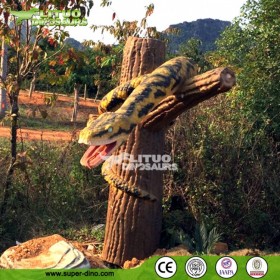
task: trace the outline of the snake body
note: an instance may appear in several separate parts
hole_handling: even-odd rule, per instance
[[[90,147],[81,159],[81,164],[89,168],[93,168],[104,161],[104,156],[110,156],[121,144],[125,142],[129,135],[135,127],[138,124],[165,98],[178,92],[180,88],[186,80],[196,74],[196,67],[185,57],[176,57],[166,62],[147,75],[138,77],[118,87],[107,94],[101,101],[99,107],[99,112],[102,113],[97,119],[90,119],[84,129],[80,132],[79,143],[90,145]],[[141,190],[136,186],[131,186],[126,182],[115,174],[105,162],[102,169],[102,173],[107,181],[119,189],[135,196],[152,200],[156,200],[153,196],[147,192]]]
[[[147,76],[148,75],[143,75],[138,77],[137,77],[119,86],[112,90],[107,94],[105,95],[99,104],[98,110],[100,115],[101,114],[106,112],[115,111],[121,107],[121,106],[127,98],[133,91]]]

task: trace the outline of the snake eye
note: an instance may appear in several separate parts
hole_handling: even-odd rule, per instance
[[[114,130],[113,129],[112,127],[109,127],[107,131],[110,133]]]

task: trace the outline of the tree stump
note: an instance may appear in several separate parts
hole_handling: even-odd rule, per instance
[[[143,171],[122,170],[121,165],[114,165],[112,171],[122,178],[152,193],[157,197],[157,201],[152,202],[147,200],[139,199],[118,190],[114,187],[110,186],[104,246],[102,257],[107,262],[120,265],[134,257],[142,259],[152,254],[156,249],[159,242],[161,229],[162,211],[161,206],[163,183],[163,175],[162,171]],[[129,38],[126,44],[122,66],[121,81],[122,83],[140,75],[149,73],[163,63],[165,58],[165,46],[163,42],[151,39],[133,38]],[[141,129],[141,125],[138,125],[129,138],[126,144],[116,153],[125,152],[131,155],[135,158],[144,154],[155,155],[162,154],[164,150],[164,131],[153,132],[145,129]]]
[[[126,43],[123,55],[123,60],[122,64],[121,73],[120,84],[124,83],[138,76],[146,74],[151,72],[165,61],[165,45],[162,41],[153,39],[137,38],[133,37],[129,37]]]
[[[155,201],[141,199],[130,195],[110,185],[106,228],[104,246],[102,254],[102,258],[107,262],[121,266],[126,260],[130,260],[134,257],[139,259],[143,259],[151,255],[157,248],[160,238],[162,214],[163,171],[155,170],[122,170],[122,163],[113,165],[111,171],[115,175],[131,185],[135,184],[141,191],[147,191],[155,197]],[[178,116],[185,111],[201,102],[229,89],[235,84],[235,77],[233,72],[226,68],[218,68],[196,76],[185,81],[184,85],[179,92],[172,96],[165,98],[133,131],[130,135],[125,145],[121,146],[115,154],[119,154],[124,152],[129,154],[136,158],[140,155],[162,155],[164,151],[165,132],[171,122]],[[141,74],[145,74],[151,71],[162,63],[164,59],[164,44],[158,40],[150,39],[130,38],[125,46],[121,78],[122,83]]]

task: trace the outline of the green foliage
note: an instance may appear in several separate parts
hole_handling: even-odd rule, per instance
[[[145,6],[146,10],[145,15],[139,23],[137,20],[133,21],[128,21],[122,20],[117,17],[116,13],[113,13],[112,17],[113,25],[100,25],[102,26],[94,25],[90,27],[94,32],[100,28],[102,35],[105,31],[112,35],[121,43],[123,43],[131,36],[136,37],[157,38],[157,39],[161,37],[161,33],[157,31],[157,27],[149,27],[147,23],[148,17],[151,16],[154,10],[154,5],[152,4],[147,5],[149,6]]]
[[[279,155],[280,139],[280,97],[279,93],[280,83],[280,45],[279,36],[280,32],[279,3],[274,0],[247,1],[243,8],[240,16],[235,20],[234,24],[227,28],[218,42],[218,50],[206,56],[214,67],[229,66],[233,68],[237,75],[237,85],[229,94],[215,98],[204,103],[191,110],[178,121],[169,133],[169,138],[168,148],[173,150],[174,159],[179,167],[178,171],[168,174],[166,178],[166,184],[169,188],[169,195],[180,193],[184,196],[189,211],[200,224],[203,220],[208,228],[215,226],[219,232],[223,233],[222,239],[230,245],[230,249],[249,247],[276,250],[280,248],[280,211],[279,207],[280,197],[280,159]]]
[[[279,182],[280,166],[280,159],[275,142],[262,130],[256,130],[248,120],[241,114],[239,105],[234,106],[233,97],[229,95],[225,97],[219,97],[200,105],[180,118],[173,129],[169,131],[168,152],[172,146],[175,151],[174,159],[178,166],[178,170],[166,176],[165,185],[170,186],[166,192],[170,195],[178,193],[183,194],[190,213],[198,223],[204,221],[207,228],[215,227],[219,232],[223,233],[222,240],[228,243],[231,249],[247,247],[251,247],[275,249],[280,248],[280,218],[279,202],[280,194]]]
[[[116,86],[120,72],[120,66],[122,58],[123,45],[113,46],[106,45],[101,43],[99,44],[95,44],[93,49],[86,45],[80,50],[76,49],[67,45],[62,49],[60,53],[56,55],[48,63],[41,66],[39,76],[36,82],[36,89],[44,91],[52,91],[71,94],[75,84],[87,85],[88,97],[95,97],[100,84],[101,86],[101,92],[99,92],[99,98]]]
[[[280,10],[279,3],[273,0],[260,0],[258,1],[248,1],[242,8],[241,16],[237,18],[233,26],[229,27],[225,32],[222,39],[218,43],[219,49],[218,53],[222,60],[223,64],[231,65],[237,70],[239,88],[235,93],[237,102],[242,104],[242,112],[257,130],[263,130],[277,142],[280,142],[280,98],[279,94],[280,82],[280,43],[279,45],[280,21],[279,14]]]
[[[182,244],[186,246],[190,252],[198,254],[203,254],[201,253],[209,254],[215,244],[220,240],[221,236],[215,226],[209,231],[203,221],[199,224],[195,221],[193,217],[186,211],[174,210],[176,211],[168,211],[164,212],[163,227],[161,246],[169,248]]]
[[[212,67],[211,63],[208,61],[207,54],[203,51],[202,46],[202,41],[198,39],[194,38],[192,38],[183,44],[180,44],[178,55],[182,55],[190,58],[198,65],[199,69],[199,73],[203,73],[211,69]]]
[[[209,232],[204,222],[200,223],[202,224],[196,226],[194,241],[195,245],[195,252],[198,253],[204,253],[209,254],[213,248],[216,243],[220,241],[221,236],[222,235],[218,233],[216,227],[212,228]]]
[[[14,177],[12,195],[9,199],[8,204],[8,210],[5,215],[1,220],[1,250],[8,246],[14,245],[15,240],[23,241],[36,236],[44,235],[54,233],[60,233],[68,236],[71,231],[76,230],[89,224],[97,224],[104,223],[105,217],[107,195],[106,184],[100,175],[100,169],[87,170],[82,167],[79,162],[84,150],[81,145],[73,142],[68,144],[58,143],[55,144],[41,141],[24,144],[23,151],[18,156]],[[1,140],[0,151],[0,174],[4,174],[8,164],[9,152],[9,145],[8,141]],[[92,238],[97,237],[102,240],[102,230],[101,231],[88,233]],[[1,180],[0,185],[0,189],[3,190],[2,182]],[[0,196],[4,195],[1,190]]]

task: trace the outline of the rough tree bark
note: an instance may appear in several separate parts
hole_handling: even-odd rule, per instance
[[[111,186],[109,196],[107,217],[104,247],[102,257],[107,262],[119,265],[123,265],[125,261],[134,258],[142,259],[151,255],[157,248],[159,241],[161,228],[162,210],[163,176],[163,171],[137,171],[123,170],[121,164],[113,166],[111,171],[124,180],[132,185],[135,183],[140,189],[145,190],[154,195],[158,199],[155,201],[149,201],[133,197]],[[235,77],[233,72],[226,68],[218,68],[187,80],[180,92],[163,100],[136,128],[131,134],[126,144],[116,153],[126,152],[136,157],[141,154],[158,155],[162,155],[164,148],[164,140],[165,132],[169,125],[175,118],[188,109],[193,107],[199,103],[231,88],[235,83]],[[140,74],[149,73],[136,68],[140,68],[145,65],[150,73],[157,64],[153,64],[149,69],[145,62],[146,61],[153,63],[157,61],[160,65],[162,61],[155,59],[158,49],[153,47],[154,42],[158,45],[159,41],[151,39],[147,39],[132,38],[127,42],[124,54],[123,65],[122,69],[121,82],[124,82]],[[147,61],[146,56],[151,57]]]
[[[104,246],[102,257],[106,262],[121,265],[127,260],[131,259],[135,256],[140,259],[144,258],[154,252],[159,242],[161,228],[162,212],[161,206],[163,178],[161,171],[150,172],[137,170],[136,172],[127,170],[123,171],[120,166],[114,166],[113,172],[129,181],[152,193],[157,197],[157,201],[153,202],[136,198],[118,190],[111,186],[110,189]],[[165,46],[163,42],[156,40],[137,38],[129,38],[125,46],[120,83],[122,83],[140,75],[149,73],[163,63],[165,58]],[[138,126],[130,136],[126,145],[121,148],[121,150],[132,155],[136,158],[142,154],[158,155],[163,153],[164,149],[164,131],[156,132],[141,130]]]
[[[120,84],[138,76],[152,72],[156,68],[162,64],[165,60],[165,44],[161,41],[153,39],[146,39],[131,37],[129,37],[126,43],[123,55],[123,59],[121,71]]]
[[[7,58],[8,54],[7,45],[5,42],[4,37],[2,37],[1,55],[0,74],[1,78],[0,83],[1,85],[2,81],[5,81],[7,76]],[[0,86],[0,117],[4,117],[7,109],[6,90],[4,87],[5,86]]]

